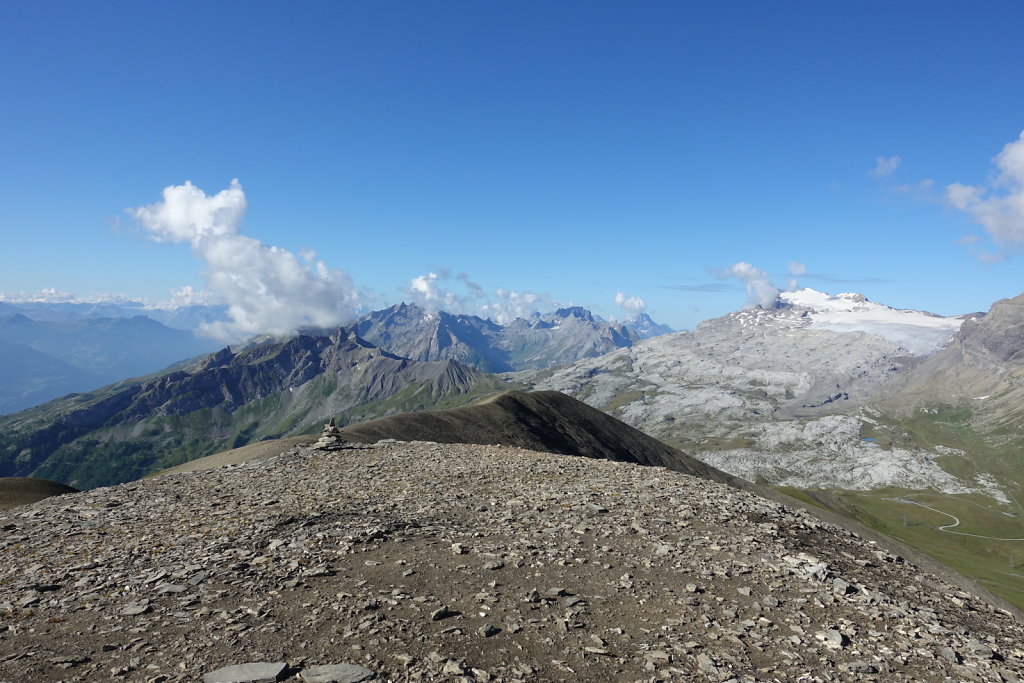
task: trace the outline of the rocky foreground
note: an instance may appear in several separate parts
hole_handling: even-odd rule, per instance
[[[538,453],[507,447],[393,442],[329,453],[295,448],[271,460],[162,477],[48,500],[0,514],[0,681],[123,681],[362,680],[374,674],[379,680],[812,681],[1015,681],[1024,674],[1024,626],[1012,616],[844,530],[745,491],[664,469]]]

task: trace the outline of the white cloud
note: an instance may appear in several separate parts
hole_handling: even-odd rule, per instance
[[[744,283],[747,291],[749,306],[760,306],[764,308],[772,308],[777,301],[780,290],[771,283],[767,274],[763,271],[746,262],[738,262],[719,274],[721,278],[735,278]]]
[[[897,155],[887,157],[877,157],[875,166],[872,170],[868,171],[869,174],[878,178],[885,177],[891,174],[901,165],[902,161],[901,157]]]
[[[559,307],[558,303],[545,293],[521,292],[499,288],[495,292],[495,297],[480,306],[480,315],[491,319],[500,324],[507,324],[518,318],[529,318],[532,314],[542,310],[546,312],[551,311]]]
[[[237,180],[232,180],[229,188],[210,197],[186,180],[184,185],[165,187],[162,202],[127,210],[157,242],[190,243],[194,256],[205,263],[208,290],[228,304],[228,321],[204,325],[201,332],[226,341],[237,341],[256,334],[288,335],[305,326],[332,327],[354,316],[357,298],[351,278],[340,270],[329,268],[310,251],[301,257],[281,248],[265,245],[258,240],[239,234],[241,223],[248,206],[243,189]]]
[[[412,301],[431,313],[442,311],[453,313],[463,313],[467,307],[464,299],[452,291],[443,288],[438,284],[450,278],[444,271],[440,276],[433,272],[412,278],[407,289],[407,293]]]
[[[1018,139],[1007,144],[993,160],[998,170],[998,174],[989,186],[966,185],[957,182],[946,186],[946,198],[953,207],[970,215],[973,221],[982,226],[998,246],[1004,248],[1024,243],[1024,131]]]
[[[84,301],[71,293],[59,291],[55,288],[45,288],[36,292],[0,293],[0,301],[15,303],[61,303],[72,302],[76,303]]]
[[[429,312],[444,311],[450,313],[476,315],[493,320],[501,324],[507,324],[518,317],[527,318],[534,313],[542,310],[546,312],[557,308],[559,304],[546,293],[523,292],[501,288],[496,289],[492,295],[488,295],[482,286],[470,279],[467,273],[459,273],[453,276],[449,270],[441,268],[436,272],[429,272],[411,279],[406,288],[406,294],[412,302]]]
[[[791,260],[788,264],[788,271],[791,276],[787,281],[787,289],[796,291],[799,287],[799,282],[797,277],[804,275],[807,271],[805,264]]]
[[[636,315],[642,312],[646,309],[646,304],[642,298],[635,296],[631,297],[622,292],[617,292],[614,301],[615,305],[623,308],[632,314]]]

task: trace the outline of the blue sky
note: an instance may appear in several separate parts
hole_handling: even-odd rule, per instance
[[[8,295],[50,288],[83,296],[108,292],[162,301],[172,288],[210,289],[218,276],[262,288],[260,267],[284,267],[265,253],[247,261],[209,260],[210,247],[190,239],[153,241],[168,225],[145,225],[125,210],[161,202],[163,188],[190,182],[211,197],[239,181],[249,209],[233,230],[253,241],[298,255],[308,249],[331,275],[321,298],[339,290],[349,306],[380,307],[406,298],[412,279],[436,273],[423,293],[468,309],[534,293],[538,304],[573,303],[622,319],[616,293],[642,298],[653,317],[681,329],[745,305],[744,283],[718,274],[747,261],[784,289],[792,261],[805,268],[798,284],[828,291],[859,291],[879,302],[952,314],[986,309],[995,300],[1024,292],[1020,255],[1024,231],[1024,199],[1018,215],[1011,200],[1021,191],[1012,155],[1002,171],[992,160],[1024,130],[1020,3],[866,3],[492,2],[421,2],[5,3],[0,6],[0,229],[0,291]],[[955,182],[974,189],[956,203],[946,188]]]

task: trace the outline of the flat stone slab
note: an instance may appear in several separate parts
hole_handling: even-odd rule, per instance
[[[203,675],[203,683],[275,683],[283,675],[287,668],[287,664],[283,662],[272,663],[256,662],[228,666]]]
[[[361,666],[348,664],[314,666],[305,668],[299,675],[300,680],[306,683],[359,683],[370,680],[376,677],[376,672]]]

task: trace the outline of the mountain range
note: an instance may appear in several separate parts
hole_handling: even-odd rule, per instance
[[[643,338],[640,332],[624,324],[599,320],[588,310],[578,307],[563,308],[549,314],[535,314],[527,319],[519,318],[505,326],[473,315],[459,315],[443,312],[431,313],[418,306],[401,304],[370,314],[357,321],[355,327],[360,336],[376,345],[413,360],[457,360],[488,372],[503,372],[543,368],[601,355],[615,349],[629,346]],[[633,322],[648,333],[662,328],[648,318],[637,319]]]
[[[1024,605],[1024,581],[1014,571],[1024,533],[1020,453],[1022,297],[996,302],[990,312],[951,317],[887,307],[855,294],[833,295],[803,289],[782,294],[774,307],[745,309],[701,324],[696,330],[644,339],[620,324],[603,322],[576,308],[503,326],[474,317],[431,313],[407,304],[374,313],[328,336],[308,335],[220,352],[174,373],[44,405],[0,421],[0,474],[42,476],[82,488],[131,479],[158,468],[266,438],[313,432],[330,415],[344,424],[414,410],[465,405],[513,386],[562,392],[614,416],[673,447],[729,474],[769,485],[908,541],[1012,600]],[[489,369],[527,368],[497,378],[467,364]]]
[[[63,302],[0,303],[0,414],[13,413],[69,393],[90,391],[108,384],[164,370],[174,364],[215,350],[220,344],[197,334],[202,324],[225,318],[225,307],[196,305],[163,308],[119,300],[95,303]],[[540,368],[593,356],[633,343],[641,338],[671,330],[641,313],[623,324],[603,321],[582,308],[568,308],[503,325],[471,315],[430,313],[415,305],[402,304],[366,315],[347,324],[372,343],[413,360],[458,360],[490,373]],[[240,349],[281,340],[267,337],[240,344]],[[333,330],[310,330],[306,333],[327,337]]]

